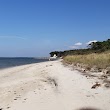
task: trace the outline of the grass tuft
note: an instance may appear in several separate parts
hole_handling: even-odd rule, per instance
[[[75,64],[76,65],[78,63],[82,64],[87,65],[87,67],[93,68],[92,67],[96,66],[97,68],[104,69],[108,67],[110,67],[110,53],[102,53],[98,54],[94,53],[95,54],[81,55],[71,55],[64,57],[64,62],[68,63],[69,64]]]

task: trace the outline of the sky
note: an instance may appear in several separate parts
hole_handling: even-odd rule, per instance
[[[49,56],[50,51],[60,51],[81,48],[86,48],[88,44],[92,41],[96,42],[97,41],[101,41],[106,40],[110,38],[110,0],[0,0],[0,57],[40,57]]]

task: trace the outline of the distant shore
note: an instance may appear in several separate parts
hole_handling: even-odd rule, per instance
[[[95,77],[88,76],[83,73],[79,72],[76,70],[70,70],[73,68],[65,66],[61,63],[61,59],[56,61],[52,61],[37,63],[18,66],[14,67],[6,68],[2,70],[0,70],[0,109],[3,110],[55,110],[83,110],[80,108],[93,108],[99,110],[109,110],[110,108],[110,99],[109,95],[110,93],[110,89],[105,88],[104,83],[97,77],[99,76]],[[97,81],[100,85],[94,88],[92,88],[96,83]],[[100,72],[96,75],[101,74]]]

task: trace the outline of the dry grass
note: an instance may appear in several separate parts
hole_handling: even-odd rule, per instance
[[[71,64],[78,64],[76,63],[84,64],[91,68],[95,66],[98,68],[104,69],[108,67],[110,67],[110,53],[106,52],[108,53],[95,54],[94,52],[94,54],[84,55],[75,55],[67,56],[64,58],[64,62]]]

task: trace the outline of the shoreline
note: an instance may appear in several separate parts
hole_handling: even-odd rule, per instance
[[[16,67],[4,69],[5,70],[0,70],[0,99],[0,109],[3,110],[30,110],[30,109],[34,110],[38,109],[39,110],[81,110],[81,108],[94,108],[98,110],[109,110],[110,108],[110,100],[109,96],[110,90],[103,87],[102,85],[94,89],[90,88],[97,82],[97,78],[95,77],[87,77],[82,73],[75,70],[71,70],[71,68],[69,67],[64,67],[60,60],[56,61],[51,61],[32,64],[24,65]]]

